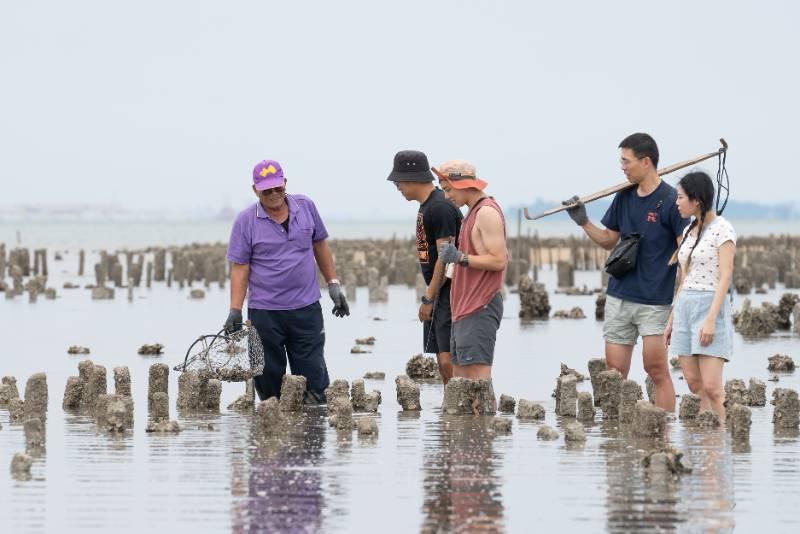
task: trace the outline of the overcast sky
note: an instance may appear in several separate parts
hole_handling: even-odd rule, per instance
[[[798,2],[765,1],[576,2],[352,1],[64,1],[5,1],[0,8],[0,206],[30,204],[115,203],[135,210],[241,207],[251,200],[251,168],[259,159],[274,158],[283,164],[291,191],[309,194],[327,217],[398,218],[416,211],[386,180],[395,151],[410,148],[426,151],[433,165],[452,158],[470,159],[501,203],[516,204],[537,198],[558,199],[591,192],[622,180],[616,145],[634,130],[652,133],[661,148],[662,166],[716,149],[721,135],[730,143],[729,169],[734,199],[764,202],[796,201],[795,139],[800,117]]]

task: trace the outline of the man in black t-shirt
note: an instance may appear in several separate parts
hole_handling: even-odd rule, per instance
[[[445,274],[446,266],[438,260],[438,251],[441,245],[447,242],[456,243],[462,218],[461,212],[445,198],[443,191],[433,185],[434,178],[426,156],[422,151],[400,151],[395,155],[393,169],[388,178],[408,201],[416,201],[420,204],[416,224],[416,246],[421,269],[427,287],[418,312],[418,317],[423,323],[423,352],[436,353],[441,377],[445,386],[454,373],[450,359],[450,334],[451,326],[450,295],[450,279]]]

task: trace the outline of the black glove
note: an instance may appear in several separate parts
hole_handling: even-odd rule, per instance
[[[231,309],[224,325],[224,329],[226,334],[231,334],[238,331],[242,329],[243,320],[242,315],[242,311],[237,309]]]
[[[571,219],[579,226],[583,226],[589,222],[585,206],[578,196],[576,195],[562,202],[562,205],[567,206],[571,206],[566,210]]]
[[[349,316],[349,306],[339,283],[333,283],[328,286],[330,296],[335,305],[332,312],[335,316],[340,317]]]

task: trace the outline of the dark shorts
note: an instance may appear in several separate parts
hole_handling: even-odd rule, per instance
[[[488,305],[473,314],[453,322],[451,340],[451,362],[455,365],[465,366],[475,364],[492,365],[493,361],[496,338],[496,333],[499,328],[503,313],[503,302],[502,295],[498,292]]]
[[[263,374],[254,378],[254,386],[261,400],[280,396],[280,390],[283,377],[286,372],[287,360],[292,374],[305,376],[307,380],[306,401],[310,403],[326,402],[324,393],[330,382],[324,356],[325,335],[323,318],[320,303],[316,302],[305,307],[293,310],[265,310],[248,308],[248,317],[257,330],[263,344],[265,356],[265,368]]]
[[[452,325],[450,302],[450,287],[448,283],[441,291],[434,307],[432,321],[423,321],[423,352],[435,354],[450,352],[451,329]]]

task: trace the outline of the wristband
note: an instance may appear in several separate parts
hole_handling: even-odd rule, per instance
[[[423,294],[421,298],[421,302],[426,305],[432,305],[434,301],[431,299],[429,299]]]

